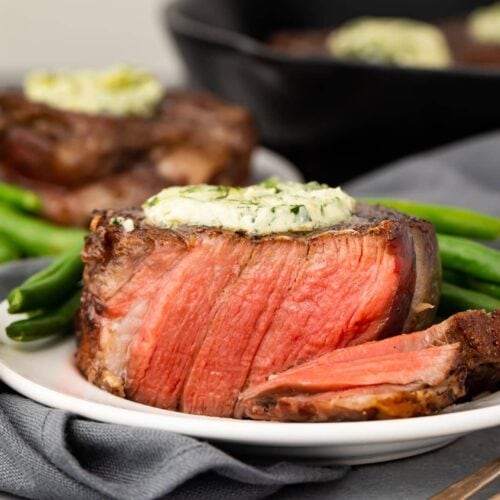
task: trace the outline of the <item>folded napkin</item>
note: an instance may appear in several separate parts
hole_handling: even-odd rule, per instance
[[[367,493],[363,485],[355,492],[353,484],[344,482],[332,483],[345,475],[348,469],[344,467],[317,467],[296,463],[235,458],[208,443],[172,433],[94,422],[42,406],[16,394],[0,384],[0,490],[28,498],[72,499],[129,498],[158,498],[249,499],[266,497],[286,485],[305,483],[330,483],[321,490],[327,499],[340,483],[342,494],[356,498]],[[379,196],[396,196],[463,205],[493,213],[500,212],[500,134],[495,133],[401,161],[350,183],[346,189],[354,195]],[[0,267],[0,298],[4,297],[10,289],[40,266],[40,262],[33,261]],[[365,471],[375,470],[376,479],[370,482],[370,498],[387,498],[395,491],[401,491],[401,486],[395,483],[409,480],[398,473],[386,484],[376,472],[378,466],[397,471],[397,464],[366,466]],[[317,498],[310,484],[305,491],[303,486],[296,490],[297,497]],[[433,459],[429,456],[417,459],[423,461]],[[288,488],[287,498],[295,498]],[[354,470],[352,477],[362,472]]]

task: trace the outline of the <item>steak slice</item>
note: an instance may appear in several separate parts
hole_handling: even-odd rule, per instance
[[[309,362],[308,369],[296,370],[288,370],[273,377],[266,383],[260,384],[249,389],[242,395],[243,399],[261,398],[270,395],[305,393],[311,394],[322,392],[340,391],[361,387],[389,384],[402,386],[415,383],[424,384],[429,386],[441,384],[456,367],[460,351],[460,343],[455,343],[450,345],[438,346],[415,351],[404,351],[364,358],[330,364]]]
[[[398,418],[435,413],[466,394],[488,389],[494,390],[500,381],[500,312],[469,311],[455,315],[440,323],[420,332],[395,337],[335,351],[278,374],[269,376],[266,382],[250,388],[241,395],[236,416],[262,419],[300,421],[357,420],[387,418]]]
[[[0,92],[0,179],[24,186],[37,192],[42,197],[45,217],[61,224],[86,225],[94,208],[120,208],[138,205],[165,186],[204,183],[242,185],[247,181],[251,153],[257,142],[256,130],[250,115],[242,108],[224,102],[206,93],[173,90],[167,92],[152,118],[118,118],[65,111],[29,101],[19,92]]]
[[[84,291],[79,323],[80,344],[77,355],[77,364],[88,380],[115,394],[158,407],[208,415],[233,416],[240,392],[249,386],[265,381],[269,375],[341,348],[385,337],[401,331],[419,314],[413,307],[420,277],[414,276],[417,263],[415,233],[429,233],[430,225],[386,209],[361,207],[348,223],[317,232],[253,237],[236,232],[198,227],[181,227],[174,230],[157,228],[147,224],[140,211],[109,211],[96,214],[82,255],[85,263]],[[129,233],[111,221],[116,216],[133,219],[134,227]],[[427,256],[433,267],[423,277],[436,280],[437,256]],[[420,295],[418,299],[436,306],[436,297]]]

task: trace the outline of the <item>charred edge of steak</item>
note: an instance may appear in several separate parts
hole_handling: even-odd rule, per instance
[[[500,310],[496,310],[489,313],[482,311],[468,311],[454,315],[452,319],[453,328],[450,328],[448,335],[452,338],[460,338],[470,355],[470,363],[474,365],[486,362],[500,362]]]
[[[444,333],[446,342],[461,342],[464,361],[467,368],[467,394],[472,396],[485,390],[496,390],[500,385],[500,310],[496,310],[490,313],[483,311],[468,311],[456,314],[447,320],[448,326]]]
[[[99,349],[100,321],[100,316],[104,307],[100,301],[88,291],[84,291],[82,295],[81,308],[76,320],[76,334],[79,345],[76,355],[76,364],[81,370],[84,366],[84,372],[87,380],[110,393],[120,397],[125,397],[123,382],[120,378],[106,369],[105,364],[101,358],[101,353]]]
[[[435,318],[439,302],[441,283],[441,266],[435,229],[431,222],[409,216],[380,205],[375,206],[358,204],[356,212],[361,217],[370,220],[381,216],[391,220],[399,220],[408,223],[414,243],[416,262],[416,279],[414,292],[411,305],[411,311],[400,333],[414,332],[425,328],[432,324]]]
[[[114,292],[126,283],[134,273],[136,265],[152,251],[156,243],[154,238],[161,235],[155,232],[143,234],[142,232],[134,231],[130,233],[125,233],[117,226],[110,223],[111,217],[107,218],[100,215],[95,215],[92,221],[90,234],[86,236],[84,249],[81,256],[85,264],[84,273],[84,282],[88,290],[96,294],[103,301],[112,296]],[[135,218],[136,211],[123,211],[119,213],[130,214],[138,224],[141,218]],[[113,212],[107,211],[108,216]]]
[[[353,394],[346,396],[331,394],[319,395],[303,395],[275,397],[267,396],[247,403],[244,416],[248,418],[260,420],[274,420],[296,422],[331,422],[376,420],[417,417],[436,414],[456,401],[465,394],[464,384],[465,376],[465,369],[461,366],[442,383],[435,387],[424,387],[408,390],[403,387],[398,391],[369,394]]]
[[[424,221],[410,218],[410,226],[415,247],[416,261],[416,279],[415,290],[411,306],[411,314],[409,315],[402,331],[407,332],[419,331],[427,327],[434,321],[439,303],[441,284],[441,265],[436,236],[434,227],[431,223]]]

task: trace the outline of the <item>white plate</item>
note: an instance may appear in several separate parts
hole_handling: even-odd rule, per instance
[[[456,406],[447,412],[436,416],[386,421],[339,423],[281,423],[198,416],[157,409],[116,397],[88,383],[80,374],[74,364],[75,341],[71,338],[52,341],[36,347],[0,344],[0,376],[6,384],[29,398],[52,407],[59,408],[99,421],[172,431],[217,442],[224,447],[243,453],[270,454],[288,458],[313,459],[321,462],[358,464],[390,460],[422,453],[444,445],[466,433],[500,424],[500,392],[483,397],[473,402]],[[3,302],[0,306],[0,332],[5,336],[5,326],[9,321]]]

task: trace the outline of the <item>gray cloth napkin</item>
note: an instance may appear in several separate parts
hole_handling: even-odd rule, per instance
[[[95,422],[50,409],[21,397],[0,384],[0,490],[30,498],[70,499],[75,498],[158,498],[166,495],[170,498],[241,499],[262,498],[276,492],[280,498],[329,498],[331,494],[342,497],[359,498],[367,493],[362,483],[370,485],[370,498],[391,498],[394,491],[402,491],[398,481],[407,484],[410,478],[397,472],[410,470],[409,459],[398,463],[368,466],[351,472],[346,479],[339,481],[348,469],[340,467],[316,467],[287,462],[266,462],[232,457],[210,444],[171,433]],[[399,162],[350,183],[346,188],[354,195],[396,196],[462,205],[499,214],[500,174],[500,134],[491,134]],[[0,267],[0,297],[38,266],[39,261]],[[432,456],[439,456],[453,462],[458,454],[447,457],[447,449],[437,453],[415,459],[432,471]],[[399,498],[418,498],[409,492]],[[391,480],[381,481],[388,473],[394,476]],[[324,487],[313,487],[311,483],[325,483]],[[283,486],[301,483],[280,491]],[[350,480],[358,475],[363,481]]]
[[[274,492],[284,485],[296,483],[330,481],[341,477],[346,469],[342,468],[313,467],[284,462],[261,465],[249,464],[228,455],[210,444],[173,433],[94,422],[75,417],[63,411],[50,409],[15,394],[4,391],[0,396],[0,489],[28,498],[65,499],[98,499],[105,498],[142,499],[163,497],[170,492],[169,498],[193,498],[220,499],[261,498]]]

